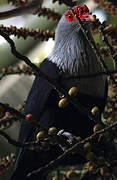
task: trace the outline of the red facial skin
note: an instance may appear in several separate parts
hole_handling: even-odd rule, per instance
[[[70,22],[77,21],[77,20],[71,11],[67,11],[65,14],[65,17],[68,22]]]
[[[95,22],[95,19],[90,13],[88,8],[84,3],[83,7],[79,6],[75,6],[72,8],[75,13],[77,14],[81,21],[85,21],[84,20],[93,22],[94,20]],[[78,21],[77,20],[76,18],[71,11],[67,11],[65,14],[65,17],[68,22]]]

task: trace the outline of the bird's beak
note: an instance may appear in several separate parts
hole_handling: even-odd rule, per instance
[[[85,19],[87,21],[91,22],[95,22],[96,21],[96,17],[90,14],[86,16]]]

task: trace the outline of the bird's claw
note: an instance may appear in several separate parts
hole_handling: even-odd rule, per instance
[[[64,150],[64,151],[69,148],[70,146],[72,146],[75,142],[76,140],[74,135],[68,132],[64,131],[64,129],[61,130],[57,134],[61,138],[61,137],[65,137],[66,139],[64,142],[61,143],[61,141],[59,145],[62,148],[62,150]],[[65,142],[65,141],[67,141]]]

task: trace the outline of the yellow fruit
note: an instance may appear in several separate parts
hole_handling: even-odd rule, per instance
[[[112,84],[112,87],[115,88],[117,87],[117,84]]]
[[[61,108],[65,108],[69,103],[68,99],[66,98],[64,98],[60,100],[58,104],[59,107]]]
[[[90,151],[91,151],[91,143],[90,142],[86,142],[84,145],[84,151],[87,151],[85,152]]]
[[[34,150],[34,146],[32,145],[31,145],[27,148],[30,150]]]
[[[97,167],[95,166],[90,166],[89,168],[89,172],[93,173],[94,175],[97,171]]]
[[[83,139],[79,136],[78,136],[75,138],[77,142],[83,141],[81,140]]]
[[[88,154],[87,152],[86,159],[89,161],[93,161],[94,159],[94,153],[93,152],[89,152]]]
[[[94,166],[94,162],[91,161],[87,162],[86,165],[85,163],[83,167],[84,171],[86,169],[88,169],[92,166]]]
[[[71,96],[76,96],[78,91],[77,87],[73,87],[69,90],[68,94]]]
[[[51,127],[50,129],[49,127],[48,134],[51,135],[56,135],[57,133],[57,129],[55,127]]]
[[[89,172],[94,173],[96,173],[97,169],[98,168],[94,165],[95,166],[90,166],[89,168]]]
[[[96,105],[95,107],[93,107],[91,111],[93,115],[97,115],[98,112],[99,114],[99,109]]]
[[[100,125],[99,123],[97,124],[93,127],[93,131],[94,133],[102,129],[101,123]]]
[[[77,173],[72,170],[70,170],[66,173],[66,177],[69,179],[73,177],[77,177]]]
[[[106,167],[101,167],[100,169],[100,173],[102,176],[106,176],[109,172],[109,169]]]
[[[5,159],[6,161],[10,161],[10,157],[8,156],[6,156]]]
[[[38,141],[44,137],[45,136],[45,132],[44,131],[40,131],[37,135],[36,137],[37,141]]]
[[[57,175],[53,177],[52,180],[59,180],[59,177]]]

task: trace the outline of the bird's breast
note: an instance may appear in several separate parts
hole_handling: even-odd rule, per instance
[[[69,89],[74,86],[76,86],[77,87],[79,92],[82,93],[90,95],[94,97],[104,97],[105,92],[105,88],[106,76],[102,75],[97,76],[93,76],[93,74],[97,74],[101,72],[102,72],[102,68],[99,62],[93,53],[91,57],[88,53],[86,57],[85,55],[84,58],[80,58],[77,60],[75,59],[73,63],[73,60],[67,69],[67,73],[64,73],[63,80],[62,79],[63,83],[62,81],[63,86],[65,86],[65,88]],[[85,75],[85,77],[83,77],[81,76]],[[82,77],[80,78],[79,78],[80,76]],[[78,61],[78,65],[77,63]],[[90,74],[90,78],[89,76]]]

